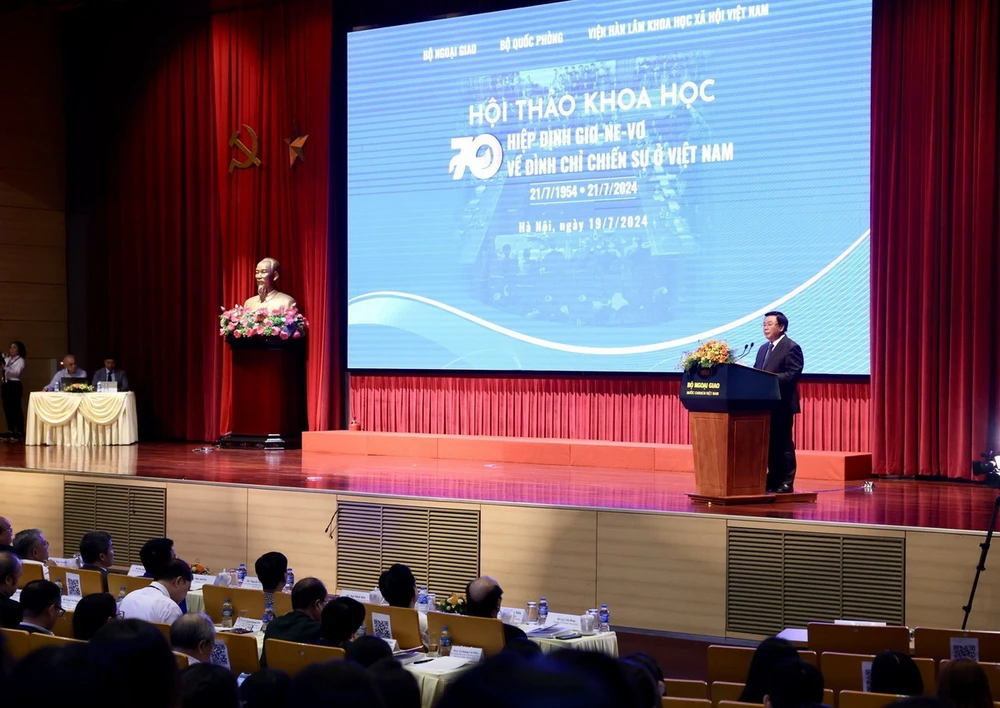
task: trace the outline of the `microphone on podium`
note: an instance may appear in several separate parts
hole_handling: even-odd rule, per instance
[[[745,357],[754,349],[755,343],[751,342],[751,343],[745,345],[743,352],[738,356],[736,357],[735,361],[738,362],[742,360]]]

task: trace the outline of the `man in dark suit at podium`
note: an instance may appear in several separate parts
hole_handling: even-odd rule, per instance
[[[766,487],[767,492],[792,493],[796,469],[796,460],[792,432],[794,415],[800,412],[800,406],[797,383],[803,371],[804,361],[801,347],[786,335],[789,323],[787,317],[780,311],[767,312],[763,322],[763,332],[768,344],[759,349],[756,357],[755,368],[774,373],[778,377],[781,400],[773,410],[771,414],[767,480]]]

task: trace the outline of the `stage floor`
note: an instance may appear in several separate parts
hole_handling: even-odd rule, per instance
[[[298,489],[417,498],[598,509],[700,514],[899,527],[986,531],[996,492],[978,484],[893,480],[875,481],[873,490],[866,491],[862,485],[833,487],[827,482],[804,480],[795,489],[819,493],[816,503],[711,507],[692,504],[685,495],[694,490],[693,473],[502,463],[494,463],[285,451],[224,451],[189,443],[144,443],[127,447],[72,448],[26,446],[0,443],[0,467]]]

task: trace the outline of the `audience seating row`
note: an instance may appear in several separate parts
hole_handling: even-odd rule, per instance
[[[34,633],[29,633],[25,631],[4,628],[0,630],[3,634],[7,650],[11,657],[18,660],[23,658],[33,651],[49,646],[62,647],[77,644],[84,644],[84,641],[57,635],[49,635],[38,632]],[[173,652],[178,665],[182,669],[189,665],[189,656],[177,652]]]
[[[264,594],[261,590],[257,590],[209,585],[204,585],[201,590],[204,598],[205,613],[217,624],[222,623],[222,610],[225,600],[230,600],[234,610],[234,617],[239,617],[241,612],[245,612],[247,617],[254,619],[261,619],[265,608]],[[282,593],[274,593],[274,606],[275,616],[281,616],[292,611],[290,594]]]

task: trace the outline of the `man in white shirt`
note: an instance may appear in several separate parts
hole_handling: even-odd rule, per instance
[[[57,371],[52,380],[43,390],[50,392],[57,392],[61,390],[61,382],[65,378],[81,379],[80,383],[87,384],[87,372],[77,366],[77,363],[74,355],[70,354],[64,357],[61,363],[64,368]]]
[[[39,529],[27,529],[19,532],[15,535],[12,545],[16,554],[21,560],[23,565],[41,565],[44,579],[49,580],[48,562],[49,556],[49,543]]]
[[[149,586],[129,593],[122,601],[119,609],[126,619],[138,619],[150,622],[172,624],[184,614],[178,603],[184,600],[191,586],[193,575],[189,565],[181,559],[174,559],[165,564],[154,576],[154,580]]]
[[[200,613],[188,613],[173,622],[170,628],[170,642],[174,651],[188,655],[190,664],[199,663],[210,663],[212,655],[216,642],[216,632],[213,622],[207,615]]]

